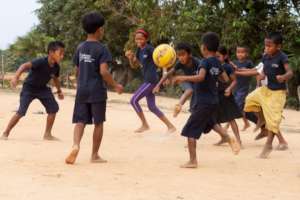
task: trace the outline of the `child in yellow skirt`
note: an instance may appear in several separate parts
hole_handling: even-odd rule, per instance
[[[293,73],[289,66],[288,61],[288,56],[281,51],[282,39],[281,33],[270,33],[265,39],[265,54],[262,59],[262,63],[264,64],[263,75],[267,77],[268,81],[267,86],[260,87],[255,90],[247,96],[245,105],[244,110],[246,112],[253,112],[257,113],[258,119],[258,124],[265,125],[265,127],[268,131],[268,136],[267,141],[259,157],[262,158],[267,158],[272,150],[272,145],[275,135],[280,133],[279,129],[282,118],[282,114],[286,100],[286,83],[293,75]]]

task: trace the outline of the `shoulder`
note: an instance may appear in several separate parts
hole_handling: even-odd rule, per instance
[[[288,59],[288,55],[286,54],[282,51],[280,51],[278,57],[279,55],[279,58],[283,61],[287,61]]]
[[[46,64],[48,64],[48,57],[39,57],[41,58],[36,58],[31,61],[32,65],[38,65],[43,64],[41,65]]]

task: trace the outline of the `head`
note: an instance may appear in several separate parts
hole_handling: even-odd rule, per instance
[[[264,52],[268,55],[272,55],[271,56],[277,53],[281,48],[283,40],[283,38],[281,34],[277,32],[275,32],[268,34],[265,38],[264,45],[265,43],[265,48]]]
[[[101,40],[104,35],[104,28],[105,20],[103,16],[100,13],[96,12],[91,12],[86,14],[85,14],[82,19],[82,26],[85,31],[88,35],[94,35],[97,39]]]
[[[176,54],[178,59],[181,64],[186,65],[187,65],[192,57],[192,51],[190,45],[187,43],[181,43],[177,44],[177,45],[175,49],[176,49]]]
[[[218,49],[219,45],[219,38],[217,34],[213,32],[206,32],[202,37],[201,52],[204,57],[206,57],[211,53],[216,53]]]
[[[135,36],[135,41],[136,45],[140,48],[143,48],[147,43],[149,38],[149,34],[146,30],[142,29],[138,29],[137,31],[136,29]]]
[[[60,63],[63,60],[64,56],[64,52],[65,44],[64,46],[63,42],[59,41],[53,41],[48,44],[48,57],[56,63]]]
[[[220,46],[218,49],[217,53],[217,57],[221,63],[229,62],[228,61],[228,57],[229,57],[228,53],[229,55],[227,48],[224,46]]]
[[[249,51],[248,47],[240,45],[236,47],[236,56],[239,61],[243,61],[247,59],[249,55]]]

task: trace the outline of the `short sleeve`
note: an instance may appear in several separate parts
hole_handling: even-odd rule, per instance
[[[177,61],[174,67],[174,68],[176,71],[181,69],[182,67],[181,68],[181,63],[178,61]]]
[[[206,70],[207,71],[211,70],[210,69],[210,67],[208,63],[206,62],[208,61],[202,60],[200,66],[199,65],[199,70],[202,68]]]
[[[40,58],[39,59],[35,59],[31,61],[32,67],[30,67],[34,70],[38,68],[44,64],[44,59]]]
[[[104,46],[101,50],[99,58],[98,62],[99,60],[99,65],[103,64],[104,63],[108,63],[112,62],[112,56],[109,50]]]
[[[288,56],[286,54],[282,53],[280,60],[281,60],[282,64],[284,64],[288,63]]]
[[[78,50],[76,50],[74,55],[73,58],[73,64],[78,67],[79,65],[79,48],[76,49]]]

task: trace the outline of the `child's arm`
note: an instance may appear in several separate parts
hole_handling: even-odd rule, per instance
[[[22,64],[18,69],[15,74],[10,83],[11,83],[11,87],[14,88],[16,87],[19,79],[23,72],[28,70],[32,67],[32,63],[31,62],[27,62],[27,63]]]
[[[205,68],[201,68],[198,74],[197,75],[187,76],[175,76],[172,81],[174,84],[178,84],[182,82],[201,82],[205,80],[206,73],[206,69]]]
[[[253,68],[251,69],[240,69],[235,71],[235,74],[239,76],[255,76],[260,74],[258,72],[257,69]]]
[[[282,75],[277,75],[276,78],[279,83],[287,82],[289,80],[293,77],[293,72],[290,68],[288,63],[285,63],[284,66],[286,73]]]
[[[120,94],[123,92],[123,87],[122,85],[117,83],[113,78],[111,74],[108,69],[108,65],[107,63],[104,63],[100,64],[100,74],[102,75],[103,79],[109,86],[113,87],[116,92]]]
[[[224,70],[219,76],[219,80],[226,83],[229,82],[229,78],[226,72]]]
[[[164,71],[163,74],[163,76],[159,82],[155,87],[153,90],[153,93],[158,93],[160,89],[160,87],[169,77],[175,73],[175,68],[173,68],[167,72]]]
[[[53,82],[57,90],[57,92],[56,92],[58,96],[59,99],[62,100],[64,99],[64,95],[61,89],[60,79],[57,77],[52,78],[53,80]]]
[[[140,65],[140,64],[138,60],[134,54],[131,50],[127,50],[125,53],[125,56],[128,58],[130,66],[135,69],[141,66]]]
[[[233,90],[237,83],[235,74],[233,73],[232,73],[229,78],[230,78],[231,82],[231,84],[226,88],[225,92],[225,96],[229,96],[231,95]]]

